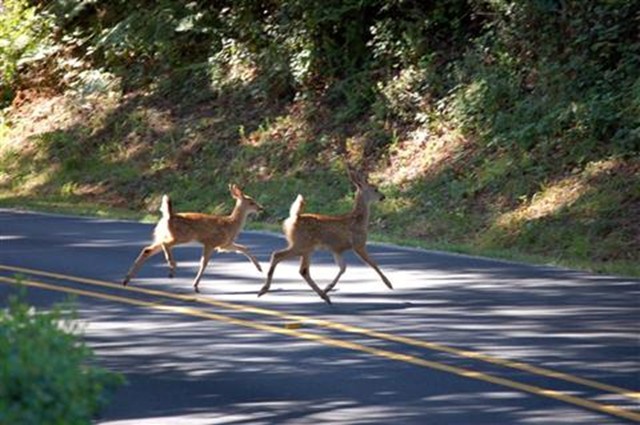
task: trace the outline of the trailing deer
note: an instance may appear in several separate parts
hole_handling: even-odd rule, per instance
[[[369,255],[366,248],[370,204],[375,201],[382,201],[384,197],[375,186],[369,184],[366,177],[361,174],[348,169],[350,179],[356,188],[355,200],[353,210],[349,213],[337,216],[303,213],[305,201],[302,195],[298,195],[291,207],[289,217],[283,222],[283,230],[288,242],[288,248],[272,253],[271,262],[265,283],[257,296],[261,296],[269,291],[276,265],[283,260],[295,257],[301,257],[300,273],[307,283],[322,299],[331,304],[328,294],[335,286],[346,269],[346,264],[342,254],[351,248],[362,260],[376,271],[386,286],[393,290],[392,285]],[[320,248],[327,249],[332,252],[339,269],[338,273],[331,283],[322,291],[310,276],[310,261],[313,251]]]
[[[211,256],[214,251],[235,252],[243,254],[262,272],[261,266],[255,257],[248,251],[247,247],[234,242],[244,225],[247,216],[252,213],[257,213],[263,210],[262,206],[250,197],[244,194],[237,185],[229,185],[230,193],[237,203],[229,216],[210,215],[198,213],[174,213],[169,197],[164,194],[160,210],[163,216],[155,227],[153,243],[142,249],[139,255],[128,272],[122,283],[126,286],[147,259],[163,250],[169,268],[169,278],[174,276],[176,264],[171,251],[174,246],[190,242],[195,240],[201,243],[203,247],[199,270],[193,282],[195,292],[199,292],[198,285]]]

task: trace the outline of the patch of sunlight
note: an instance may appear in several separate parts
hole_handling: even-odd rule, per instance
[[[40,135],[51,132],[63,132],[72,131],[75,127],[100,122],[111,111],[116,107],[117,101],[112,95],[93,95],[80,99],[73,94],[52,95],[48,93],[35,90],[25,90],[19,92],[12,106],[4,119],[5,124],[0,141],[0,148],[18,150],[33,148],[33,141]]]
[[[389,166],[379,175],[380,179],[391,184],[400,184],[412,181],[424,176],[436,175],[448,166],[454,166],[462,157],[471,140],[452,128],[446,128],[443,124],[432,129],[427,123],[408,133],[405,139],[396,141],[389,151]]]
[[[20,235],[0,235],[0,241],[15,240],[25,239],[25,237]]]
[[[37,172],[31,173],[28,178],[23,179],[19,187],[14,190],[14,194],[23,194],[25,195],[35,193],[41,188],[45,186],[54,179],[55,172],[58,172],[59,167],[55,165],[51,165],[45,169],[40,170]]]
[[[565,178],[535,194],[530,201],[513,211],[504,214],[497,220],[497,224],[504,227],[509,227],[522,222],[536,220],[553,214],[559,210],[574,203],[587,191],[588,187],[582,177],[572,176]]]
[[[213,56],[209,58],[209,70],[211,77],[211,81],[213,88],[220,88],[230,84],[241,84],[246,85],[255,79],[258,72],[258,68],[253,57],[246,44],[230,38],[226,38],[222,40],[222,48]]]
[[[0,115],[0,148],[1,150],[5,140],[8,140],[8,136],[10,133],[11,129],[3,115]]]
[[[253,132],[246,134],[243,126],[239,127],[240,140],[242,144],[257,147],[269,143],[274,144],[279,142],[282,143],[286,142],[284,146],[289,150],[293,147],[301,140],[307,140],[309,131],[308,124],[302,119],[295,114],[298,112],[292,109],[286,113],[277,117],[273,120],[269,120],[263,123]]]
[[[179,414],[162,416],[151,416],[142,418],[138,417],[131,419],[124,419],[98,422],[104,425],[172,425],[178,423],[185,425],[201,425],[222,424],[247,423],[258,418],[250,414],[236,414],[218,411],[213,412],[193,413],[187,412],[183,414]],[[261,414],[255,414],[259,418]]]
[[[579,200],[590,188],[589,181],[616,168],[620,162],[619,158],[590,162],[580,174],[571,176],[560,180],[538,192],[528,201],[515,210],[504,214],[497,220],[497,224],[502,227],[511,227],[516,226],[523,222],[531,221],[550,216],[562,209],[570,206]]]

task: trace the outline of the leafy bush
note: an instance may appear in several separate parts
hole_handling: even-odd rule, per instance
[[[26,0],[5,0],[0,6],[0,106],[12,98],[13,93],[12,86],[16,79],[19,66],[24,62],[31,60],[38,59],[41,54],[51,47],[47,40],[52,29],[52,22],[48,14],[37,13],[35,6],[31,8]]]
[[[77,337],[77,324],[72,320],[73,314],[64,313],[59,306],[48,312],[37,312],[18,297],[10,297],[8,309],[0,313],[0,423],[29,425],[52,424],[87,424],[105,402],[105,388],[122,382],[122,377],[92,364],[92,351]]]

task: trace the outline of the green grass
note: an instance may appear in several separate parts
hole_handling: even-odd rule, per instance
[[[160,195],[170,193],[178,210],[226,214],[234,206],[227,187],[233,181],[267,207],[267,213],[249,222],[249,228],[280,232],[280,221],[287,216],[290,204],[298,193],[306,195],[308,211],[335,214],[349,211],[354,193],[346,176],[344,160],[335,154],[332,130],[306,120],[315,114],[265,110],[256,118],[256,109],[246,108],[251,118],[235,118],[248,124],[241,131],[229,129],[228,112],[221,109],[218,116],[199,121],[197,133],[190,116],[168,119],[152,99],[142,99],[133,109],[123,104],[89,125],[78,124],[66,130],[43,131],[27,138],[24,150],[5,150],[0,159],[6,174],[0,181],[0,206],[113,218],[155,221]],[[518,146],[494,148],[468,144],[436,161],[405,184],[384,179],[394,171],[378,164],[372,176],[377,177],[388,200],[374,207],[371,223],[372,240],[526,262],[550,264],[622,275],[640,276],[633,236],[638,221],[620,211],[619,205],[633,206],[638,194],[637,161],[619,155],[603,161],[593,161],[567,175],[558,164],[545,162],[546,151],[523,150]],[[346,146],[348,158],[364,156],[368,146],[355,140]],[[419,161],[426,151],[417,151],[411,161]],[[558,162],[569,161],[566,151]],[[158,135],[157,125],[166,130]],[[92,129],[99,122],[102,131]],[[320,106],[316,114],[324,115]]]
[[[159,107],[156,98],[143,97],[134,105],[117,105],[102,117],[89,122],[82,120],[67,129],[53,129],[25,137],[23,149],[5,149],[0,159],[5,175],[0,180],[0,202],[1,206],[105,217],[154,221],[161,194],[170,193],[178,210],[225,214],[234,206],[227,185],[235,182],[267,208],[267,213],[249,223],[249,227],[279,232],[281,220],[287,216],[290,204],[299,192],[307,198],[307,211],[336,214],[349,211],[354,193],[346,176],[345,161],[335,152],[335,130],[330,127],[332,119],[321,106],[301,103],[295,113],[283,108],[262,109],[260,105],[232,111],[221,108],[205,120],[195,120],[188,114],[170,117]],[[382,152],[368,152],[376,167],[372,170],[388,197],[384,203],[374,206],[371,222],[372,239],[420,247],[529,262],[552,264],[600,272],[640,276],[634,232],[639,223],[619,206],[633,207],[638,200],[638,160],[621,155],[589,161],[567,173],[563,163],[572,161],[573,153],[554,149],[555,162],[548,161],[548,151],[540,146],[525,150],[515,144],[503,148],[465,142],[461,147],[449,151],[451,143],[442,143],[443,152],[416,150],[404,166],[414,168],[424,154],[427,165],[406,182],[394,182],[394,168],[384,167],[384,149],[397,149],[400,144],[384,145]],[[367,125],[358,130],[363,133],[345,145],[345,156],[355,161],[367,155],[366,135],[372,128]],[[325,121],[314,121],[315,116],[326,116]],[[235,123],[246,123],[239,131]],[[230,114],[244,113],[230,120]]]

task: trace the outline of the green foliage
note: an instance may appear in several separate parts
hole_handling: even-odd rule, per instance
[[[47,14],[38,13],[36,7],[30,6],[28,0],[5,0],[0,5],[0,107],[13,98],[13,86],[17,77],[19,67],[24,64],[41,58],[51,46],[48,38],[52,29],[51,20]]]
[[[121,382],[122,378],[92,364],[92,352],[77,336],[78,328],[72,315],[58,307],[48,312],[38,312],[17,297],[11,297],[7,310],[0,312],[0,424],[89,424],[91,419],[106,402],[105,389]]]
[[[386,178],[389,203],[376,207],[371,228],[397,237],[462,246],[552,254],[554,258],[578,258],[587,261],[632,260],[617,251],[640,252],[629,237],[640,229],[637,220],[624,220],[625,211],[613,212],[606,205],[636,205],[638,195],[625,185],[618,200],[606,182],[587,176],[592,164],[613,163],[629,181],[640,146],[640,40],[637,35],[640,3],[632,0],[575,0],[559,1],[457,0],[424,2],[392,0],[354,0],[124,1],[49,0],[38,3],[55,18],[55,38],[65,70],[55,89],[80,99],[73,112],[88,120],[41,132],[30,139],[39,153],[21,154],[19,149],[5,149],[0,162],[7,169],[0,177],[0,189],[14,193],[27,186],[35,193],[73,202],[95,196],[101,201],[134,209],[155,210],[159,194],[169,191],[183,208],[222,213],[230,208],[226,186],[231,180],[243,185],[271,210],[270,224],[285,215],[297,191],[307,195],[309,209],[326,212],[347,210],[351,192],[339,164],[345,158],[368,165]],[[545,189],[561,183],[573,176],[582,197],[543,216],[525,216],[513,226],[500,227],[503,217],[525,210]],[[8,119],[1,133],[15,134]],[[112,110],[97,108],[107,99],[114,105]],[[412,157],[403,157],[402,149],[410,149]]]

